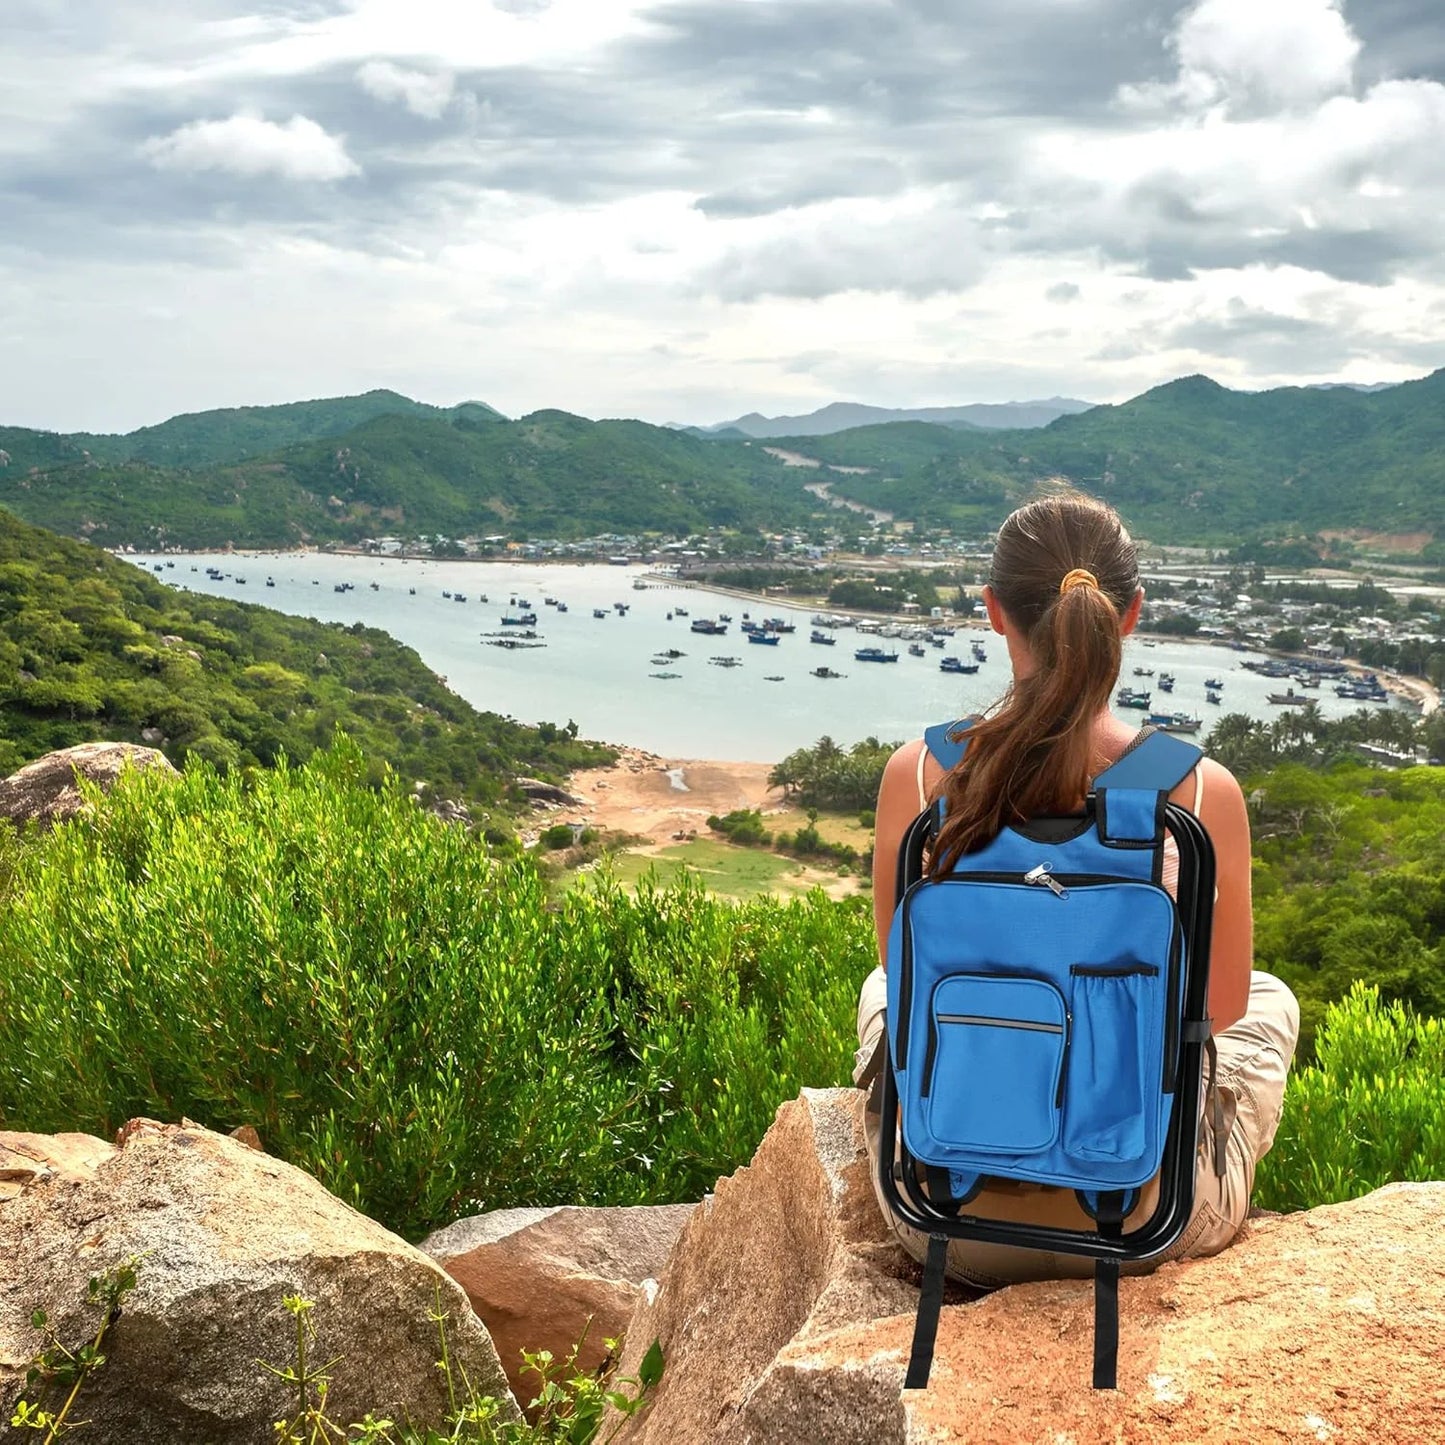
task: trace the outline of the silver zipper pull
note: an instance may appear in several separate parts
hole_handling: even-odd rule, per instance
[[[1067,891],[1051,874],[1051,864],[1046,862],[1040,864],[1029,870],[1024,875],[1024,881],[1029,884],[1045,886],[1058,898],[1067,898]]]

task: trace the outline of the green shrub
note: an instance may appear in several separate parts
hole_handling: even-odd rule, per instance
[[[772,842],[772,835],[764,828],[761,810],[735,810],[724,816],[710,815],[706,821],[709,828],[721,833],[731,841],[741,845],[766,846]]]
[[[730,905],[689,880],[628,895],[606,877],[554,900],[529,859],[499,859],[472,834],[430,818],[390,777],[368,788],[364,758],[343,742],[302,768],[221,776],[197,762],[179,779],[127,777],[90,815],[29,841],[16,852],[0,945],[0,1127],[112,1134],[129,1116],[190,1117],[218,1129],[254,1124],[271,1152],[308,1170],[341,1197],[411,1238],[464,1212],[519,1204],[612,1204],[696,1199],[749,1157],[780,1103],[802,1087],[847,1080],[857,984],[872,962],[867,911],[812,897]]]
[[[550,826],[540,834],[540,843],[545,849],[553,851],[573,846],[574,841],[574,832],[570,824],[559,823]]]
[[[1377,987],[1356,981],[1345,998],[1327,1009],[1316,1040],[1317,1063],[1295,1070],[1287,1084],[1284,1113],[1272,1152],[1259,1164],[1254,1202],[1267,1209],[1294,1210],[1357,1197],[1393,1180],[1445,1179],[1445,1021],[1423,1017],[1399,1002],[1382,1003]]]

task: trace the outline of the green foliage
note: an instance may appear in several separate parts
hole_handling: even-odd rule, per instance
[[[17,857],[0,945],[0,1127],[111,1133],[130,1116],[190,1117],[215,1128],[254,1124],[271,1152],[308,1170],[339,1196],[412,1238],[465,1212],[515,1205],[636,1203],[695,1199],[750,1156],[779,1103],[802,1087],[847,1079],[857,982],[871,965],[873,947],[867,911],[813,895],[786,904],[770,897],[738,906],[708,896],[693,878],[629,895],[605,878],[554,901],[528,860],[499,861],[476,838],[419,811],[394,781],[366,787],[367,765],[353,746],[342,743],[304,768],[225,776],[194,762],[180,780],[132,775],[88,816],[27,843]]]
[[[44,1309],[36,1308],[31,1315],[32,1328],[43,1332],[44,1342],[26,1372],[25,1389],[28,1394],[38,1388],[37,1400],[19,1399],[9,1423],[12,1427],[45,1431],[42,1445],[46,1445],[84,1426],[84,1421],[72,1421],[68,1418],[85,1381],[106,1363],[103,1348],[107,1333],[119,1317],[125,1297],[135,1287],[141,1256],[131,1256],[120,1264],[88,1280],[87,1305],[99,1312],[99,1323],[92,1338],[72,1349],[64,1344],[56,1334]],[[67,1391],[58,1411],[48,1410],[41,1402],[47,1395]]]
[[[1316,1063],[1293,1071],[1287,1085],[1283,1118],[1271,1153],[1260,1163],[1254,1201],[1265,1209],[1294,1210],[1358,1197],[1394,1180],[1434,1181],[1445,1175],[1445,1020],[1422,1017],[1401,1003],[1382,1003],[1377,987],[1357,981],[1342,1000],[1328,1008],[1319,1033]]]
[[[722,834],[731,841],[742,845],[767,846],[772,842],[772,836],[764,826],[761,811],[754,809],[733,810],[725,816],[712,815],[706,820],[708,827]]]
[[[884,769],[897,744],[885,743],[870,737],[845,750],[825,735],[813,747],[796,750],[774,767],[768,778],[769,787],[781,787],[797,796],[805,805],[836,812],[849,812],[872,807],[876,800]]]
[[[160,747],[178,764],[193,753],[222,768],[304,760],[342,728],[360,742],[377,771],[387,762],[408,780],[425,782],[424,799],[447,795],[492,808],[509,806],[508,779],[521,773],[558,779],[571,769],[609,760],[611,751],[575,740],[575,728],[543,734],[492,714],[479,713],[445,686],[414,652],[378,629],[313,622],[252,605],[173,591],[98,549],[51,535],[0,512],[0,774],[56,748],[102,739],[141,742],[143,730],[161,733]]]

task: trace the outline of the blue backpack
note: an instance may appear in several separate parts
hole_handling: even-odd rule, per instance
[[[1154,1258],[1179,1238],[1192,1209],[1202,1050],[1213,1052],[1207,1008],[1207,974],[1214,880],[1213,847],[1196,817],[1167,798],[1200,758],[1200,749],[1168,733],[1147,733],[1095,781],[1082,814],[1011,825],[936,880],[923,875],[923,859],[942,819],[942,801],[915,819],[900,852],[898,893],[887,949],[887,1056],[882,1079],[882,1140],[899,1140],[878,1150],[881,1194],[899,1220],[930,1237],[906,1389],[926,1386],[931,1365],[950,1238],[1077,1254],[1095,1259],[1094,1387],[1116,1388],[1119,1262]],[[967,1205],[991,1179],[1072,1189],[1094,1229],[1073,1229],[969,1215]],[[946,769],[964,756],[967,722],[931,727],[924,744]],[[1179,881],[1174,899],[1161,886],[1165,836],[1178,845]],[[1159,1202],[1145,1221],[1125,1232],[1124,1224],[1156,1176]]]

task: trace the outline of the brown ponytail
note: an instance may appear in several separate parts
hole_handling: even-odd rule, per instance
[[[1008,619],[1024,632],[1035,667],[1029,676],[1017,679],[989,714],[969,728],[966,754],[943,782],[946,815],[928,867],[934,877],[950,871],[964,853],[987,843],[1007,825],[1041,814],[1073,811],[1083,802],[1092,771],[1092,730],[1098,714],[1107,706],[1121,663],[1121,621],[1139,586],[1135,547],[1116,512],[1106,504],[1070,489],[1047,494],[1012,513],[999,531],[989,583]]]

